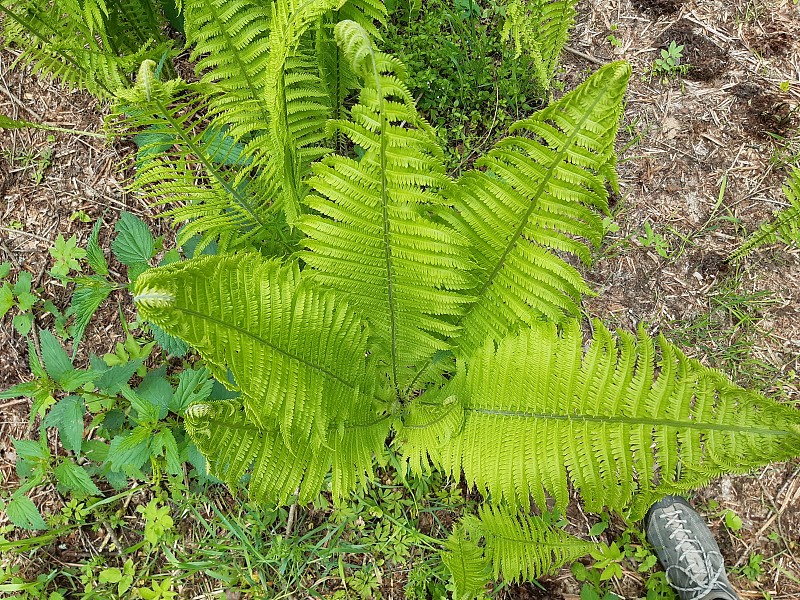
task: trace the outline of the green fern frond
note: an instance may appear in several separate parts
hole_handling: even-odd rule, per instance
[[[506,6],[506,17],[502,32],[504,39],[512,38],[517,59],[524,53],[533,59],[534,76],[541,89],[545,91],[549,89],[556,70],[561,52],[568,39],[569,32],[574,24],[576,14],[575,7],[577,0],[513,0]]]
[[[596,549],[594,544],[573,536],[549,524],[541,517],[520,514],[501,506],[481,505],[478,516],[467,515],[446,541],[442,559],[453,577],[457,592],[456,597],[461,600],[475,598],[491,579],[497,581],[501,576],[508,581],[531,581],[548,574],[553,574],[564,565],[573,562]]]
[[[107,4],[101,0],[88,0],[81,2],[70,0],[16,0],[0,6],[0,11],[5,14],[2,29],[5,45],[15,45],[22,50],[17,62],[31,67],[34,72],[54,78],[69,86],[84,89],[99,97],[111,97],[118,89],[130,86],[130,76],[145,59],[157,59],[171,51],[171,42],[163,37],[161,30],[163,21],[147,0],[134,3],[129,0]],[[138,5],[139,9],[132,9],[132,4]]]
[[[465,520],[465,526],[473,538],[482,537],[485,544],[485,553],[491,560],[494,578],[497,579],[502,573],[505,580],[520,581],[530,581],[547,574],[553,574],[564,565],[572,562],[594,550],[596,546],[550,525],[542,518],[529,515],[519,514],[506,508],[481,505],[478,518],[469,515]]]
[[[444,542],[444,550],[441,554],[442,561],[447,568],[455,585],[454,600],[470,600],[476,597],[485,590],[485,585],[491,581],[491,564],[484,554],[484,549],[472,540],[463,524],[458,526]],[[474,536],[479,539],[480,535]]]
[[[616,183],[613,173],[614,154],[613,146],[630,67],[622,62],[604,66],[578,88],[550,106],[513,126],[512,130],[532,137],[510,137],[500,142],[488,155],[477,162],[478,168],[463,175],[455,189],[457,211],[449,218],[471,242],[478,267],[479,287],[474,291],[477,301],[462,322],[463,334],[459,344],[461,355],[468,355],[488,337],[499,339],[519,323],[530,324],[542,318],[558,321],[577,314],[581,295],[591,293],[578,271],[552,251],[572,253],[588,264],[591,258],[591,246],[598,246],[603,234],[602,222],[595,211],[607,211],[606,179]]]
[[[298,502],[308,503],[317,497],[328,473],[332,470],[332,493],[338,500],[373,477],[372,467],[375,453],[379,453],[388,432],[389,420],[383,419],[358,425],[343,424],[338,432],[331,432],[328,444],[320,445],[305,439],[286,441],[277,428],[258,425],[247,419],[245,408],[235,400],[194,404],[188,409],[185,422],[187,431],[208,461],[210,473],[235,488],[250,470],[248,492],[253,500],[281,505],[292,502],[296,493]]]
[[[373,403],[376,392],[374,378],[366,378],[367,329],[346,305],[301,283],[297,264],[280,265],[253,253],[200,258],[148,271],[136,280],[134,300],[142,317],[154,323],[170,334],[191,344],[206,361],[219,381],[230,382],[241,390],[247,419],[262,428],[277,425],[287,444],[311,438],[318,446],[329,439],[329,428],[358,416],[368,423],[377,415]]]
[[[285,254],[291,251],[292,243],[283,227],[279,212],[273,203],[276,191],[269,172],[256,173],[254,179],[247,179],[251,165],[241,151],[235,160],[229,160],[234,147],[227,130],[210,127],[205,117],[208,97],[215,93],[203,84],[187,84],[181,80],[159,81],[152,72],[156,64],[146,60],[140,68],[136,86],[120,92],[112,117],[127,132],[140,131],[146,134],[149,141],[140,148],[140,153],[149,157],[139,163],[134,186],[155,204],[171,203],[172,207],[164,215],[188,224],[179,234],[178,243],[183,244],[196,233],[202,236],[201,248],[215,239],[219,240],[221,250],[231,250],[269,240],[283,240]]]
[[[771,221],[764,224],[749,236],[736,251],[732,253],[729,260],[733,262],[737,262],[762,246],[775,243],[779,237],[788,243],[800,244],[800,169],[795,168],[789,176],[783,189],[790,206],[783,209],[776,213]]]
[[[335,34],[352,66],[365,82],[358,104],[351,109],[352,120],[331,122],[331,126],[366,150],[360,161],[333,155],[313,165],[314,176],[309,182],[315,193],[305,201],[315,214],[306,216],[297,224],[308,236],[302,258],[313,271],[312,279],[346,294],[352,304],[369,319],[372,331],[384,342],[393,385],[399,395],[413,375],[413,368],[447,345],[446,339],[457,330],[448,317],[460,314],[469,297],[459,293],[472,285],[465,241],[452,229],[431,219],[427,214],[444,206],[436,191],[452,185],[444,172],[442,151],[430,126],[418,115],[408,90],[401,80],[403,68],[400,62],[375,50],[365,30],[352,21],[337,24]]]
[[[442,398],[458,397],[465,413],[463,428],[444,436],[434,427],[430,436],[418,433],[415,443],[424,442],[434,464],[458,478],[462,470],[467,481],[499,503],[504,497],[509,503],[525,505],[531,495],[544,510],[547,493],[555,499],[556,509],[564,510],[568,501],[568,479],[583,497],[588,510],[598,511],[604,507],[639,514],[653,501],[666,494],[683,492],[724,473],[743,473],[761,465],[795,456],[800,450],[800,413],[735,385],[721,374],[689,359],[660,336],[657,348],[641,329],[636,342],[633,336],[620,331],[616,339],[597,321],[593,343],[584,354],[580,324],[570,321],[560,336],[554,324],[541,323],[505,339],[495,347],[490,341],[460,366],[465,379],[454,378],[439,394]]]

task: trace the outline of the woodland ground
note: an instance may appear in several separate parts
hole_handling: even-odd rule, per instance
[[[800,250],[780,245],[764,248],[734,267],[725,260],[747,234],[786,202],[780,190],[790,164],[800,162],[800,6],[791,0],[599,0],[579,2],[579,20],[563,57],[565,90],[573,89],[599,63],[626,58],[634,68],[618,142],[621,195],[612,206],[619,231],[611,232],[587,279],[599,295],[585,302],[586,313],[630,331],[643,321],[651,334],[660,331],[706,365],[724,369],[739,382],[796,404],[800,402]],[[76,217],[103,218],[102,247],[122,209],[147,217],[156,213],[124,188],[132,144],[30,130],[0,132],[0,259],[32,273],[35,286],[58,306],[66,306],[70,294],[46,273],[53,263],[48,250],[59,233],[85,241],[92,226]],[[800,598],[800,461],[773,465],[747,476],[724,478],[696,492],[694,502],[708,518],[729,566],[742,567],[753,553],[763,555],[762,574],[753,579],[736,570],[732,578],[743,598]],[[0,53],[0,115],[83,130],[100,131],[104,109],[85,94],[67,92],[21,71],[9,71],[13,52]],[[129,299],[118,291],[90,324],[79,360],[109,351],[123,336],[117,311],[131,312]],[[0,485],[13,486],[15,456],[11,439],[27,436],[28,400],[0,403]],[[26,341],[14,333],[9,315],[0,322],[0,390],[29,378]],[[543,582],[544,590],[529,586],[505,590],[507,598],[574,598],[580,588],[567,568]],[[653,61],[671,40],[684,45],[683,59],[693,66],[686,76],[666,79],[652,74]],[[80,561],[100,542],[96,534],[84,533],[71,541],[71,553],[55,551],[37,561],[41,572]],[[625,598],[642,593],[642,577],[628,566],[610,588]],[[33,497],[45,513],[59,509],[65,500],[51,487]],[[729,508],[744,521],[736,534],[724,526],[721,514]],[[574,507],[567,517],[582,532],[591,519]],[[147,220],[169,243],[170,233],[164,222]],[[608,542],[623,526],[613,521],[601,538]],[[383,582],[384,597],[403,597],[396,586]],[[35,324],[41,329],[51,325],[45,317]],[[653,235],[646,235],[644,223],[651,224]]]

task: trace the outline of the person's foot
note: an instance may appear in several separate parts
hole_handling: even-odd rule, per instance
[[[729,583],[719,548],[707,526],[685,499],[675,496],[668,496],[651,506],[644,519],[646,538],[654,548],[659,559],[665,570],[668,581],[678,594],[681,600],[738,600],[738,596]]]

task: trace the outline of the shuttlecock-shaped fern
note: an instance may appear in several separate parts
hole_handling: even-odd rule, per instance
[[[433,130],[417,113],[403,80],[404,65],[377,50],[365,27],[346,20],[335,25],[335,39],[364,87],[347,117],[328,124],[364,151],[360,159],[331,154],[312,164],[302,216],[295,221],[305,249],[288,262],[270,261],[255,252],[188,261],[147,272],[135,283],[135,298],[142,316],[192,344],[225,384],[241,391],[241,401],[200,404],[190,409],[188,428],[218,477],[237,484],[250,468],[250,491],[257,498],[284,503],[297,489],[305,501],[324,483],[329,469],[337,497],[362,482],[392,428],[393,441],[417,472],[436,468],[473,484],[497,506],[526,507],[532,497],[543,509],[551,496],[559,509],[566,507],[570,483],[592,511],[607,507],[640,515],[651,501],[667,493],[685,490],[724,472],[739,472],[800,453],[800,412],[737,387],[719,373],[688,359],[661,337],[656,345],[645,333],[613,335],[598,323],[588,351],[575,315],[586,283],[556,252],[571,253],[587,262],[602,233],[600,216],[606,209],[606,185],[615,186],[613,141],[630,67],[620,62],[603,67],[576,90],[513,128],[514,133],[457,182],[447,177]],[[507,578],[528,577],[573,555],[535,551],[538,529],[527,518],[487,511],[482,516],[480,533],[463,535],[457,545],[491,549]],[[480,576],[464,559],[460,568],[469,589]]]

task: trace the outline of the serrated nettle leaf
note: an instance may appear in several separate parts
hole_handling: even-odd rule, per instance
[[[112,251],[118,260],[130,268],[143,264],[146,265],[153,256],[155,251],[155,241],[147,225],[139,217],[127,212],[123,212],[114,229],[118,234],[112,243]]]
[[[82,388],[96,379],[100,374],[93,370],[80,370],[74,369],[59,379],[59,383],[62,389],[67,392],[72,392]]]
[[[243,144],[237,143],[235,139],[228,135],[224,128],[210,127],[203,132],[201,139],[201,144],[212,162],[227,165],[239,165],[244,166],[252,163],[252,157],[247,157],[242,160],[242,153],[245,148]]]
[[[60,490],[70,491],[79,496],[94,495],[100,495],[100,491],[91,479],[89,475],[83,468],[66,458],[55,468],[54,473]]]
[[[36,303],[38,299],[34,294],[28,293],[21,293],[17,298],[17,304],[20,311],[27,311],[31,309]]]
[[[25,382],[17,384],[6,390],[0,391],[0,399],[8,399],[20,397],[32,397],[35,393],[37,389],[37,382],[35,381]]]
[[[12,325],[14,328],[20,335],[25,336],[31,331],[33,323],[33,315],[29,313],[13,316]]]
[[[58,429],[62,444],[67,449],[79,453],[83,437],[84,425],[83,419],[86,409],[83,398],[72,395],[61,399],[49,412],[44,420],[44,427],[54,427]]]
[[[7,262],[4,262],[0,263],[0,279],[7,277],[10,273],[11,267],[11,263],[6,261]]]
[[[117,436],[112,440],[108,456],[106,461],[113,470],[128,473],[139,471],[150,456],[149,442],[152,430],[149,426],[138,426],[131,431]]]
[[[81,453],[87,458],[95,463],[100,464],[106,461],[110,448],[109,444],[101,440],[94,439],[83,441],[81,448]]]
[[[179,450],[173,433],[168,429],[163,429],[156,434],[153,438],[151,446],[151,452],[156,455],[163,456],[166,460],[168,472],[173,475],[179,475],[182,471]]]
[[[135,281],[139,276],[150,268],[149,264],[145,262],[135,262],[128,265],[128,277],[131,282]]]
[[[4,282],[0,288],[0,320],[10,309],[14,303],[14,297],[13,292],[11,286]]]
[[[40,332],[40,341],[42,357],[46,371],[53,379],[57,381],[66,374],[74,370],[71,360],[59,341],[52,332],[46,330]]]
[[[19,439],[21,440],[13,440],[15,450],[18,457],[24,458],[33,461],[50,459],[50,452],[46,445],[39,441]]]
[[[102,276],[107,276],[109,273],[107,262],[98,242],[100,226],[102,225],[102,219],[98,219],[94,225],[91,233],[87,242],[86,253],[87,262],[95,273]]]
[[[104,390],[110,394],[117,394],[143,364],[143,359],[137,357],[137,359],[125,362],[124,363],[112,366],[103,371],[96,381],[96,388]]]
[[[162,409],[159,405],[144,397],[139,394],[134,390],[126,386],[122,386],[120,392],[130,403],[136,414],[133,418],[138,424],[154,423],[158,421]]]
[[[16,282],[13,289],[14,294],[18,296],[24,293],[31,293],[32,277],[32,273],[23,270],[18,274]]]
[[[18,527],[28,530],[46,530],[48,527],[34,503],[28,497],[21,495],[15,495],[6,506],[6,514],[11,522]]]
[[[145,399],[159,409],[158,415],[157,419],[163,419],[167,414],[169,405],[173,396],[173,389],[166,377],[166,365],[163,365],[158,369],[150,371],[136,389],[137,394]]]
[[[182,415],[191,403],[202,401],[208,398],[214,386],[214,380],[210,378],[210,372],[204,368],[199,370],[190,369],[186,369],[180,373],[178,385],[169,403],[169,408],[172,412]]]

